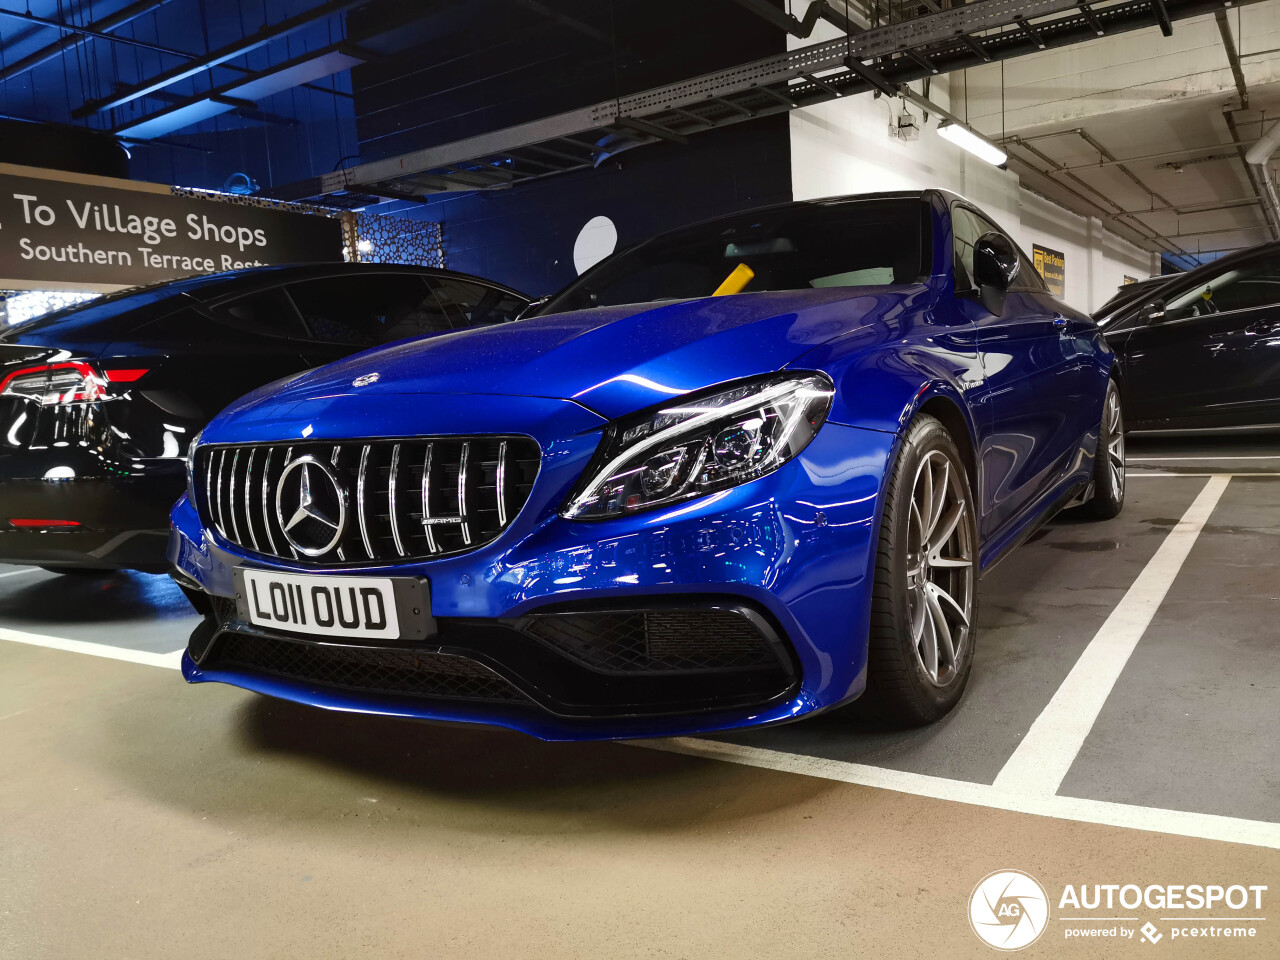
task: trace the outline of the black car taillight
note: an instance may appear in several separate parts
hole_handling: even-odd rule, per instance
[[[16,397],[35,400],[44,405],[96,401],[105,396],[107,380],[89,363],[82,361],[69,361],[20,369],[7,375],[0,383],[0,396]]]

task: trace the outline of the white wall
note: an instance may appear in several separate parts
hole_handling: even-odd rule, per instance
[[[1080,309],[1091,311],[1100,306],[1115,293],[1127,275],[1141,280],[1159,270],[1159,256],[1142,250],[1104,229],[1098,219],[1081,217],[1038,195],[1024,189],[1020,193],[1020,223],[1013,229],[1015,239],[1029,254],[1034,243],[1065,253],[1066,271],[1064,301]]]
[[[937,119],[932,114],[917,141],[906,143],[889,138],[890,101],[866,93],[790,112],[793,193],[796,199],[900,189],[948,188],[970,199],[1007,230],[1029,255],[1033,242],[1066,253],[1066,302],[1089,312],[1110,298],[1125,274],[1142,278],[1159,269],[1157,257],[1103,230],[1100,223],[1079,216],[1022,188],[1017,175],[978,160],[937,135]],[[949,110],[948,77],[934,79],[928,96]],[[909,109],[920,121],[923,112],[913,104]],[[892,108],[897,111],[901,101],[893,100]],[[814,36],[804,43],[827,38]]]

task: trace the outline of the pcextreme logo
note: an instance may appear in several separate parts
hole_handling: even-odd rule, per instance
[[[1258,940],[1260,924],[1265,923],[1264,896],[1269,887],[1260,884],[1195,882],[1187,883],[1067,883],[1060,889],[1052,938],[1070,941],[1112,938],[1152,946],[1184,939]],[[1005,869],[986,875],[972,891],[969,901],[969,922],[975,934],[987,945],[1005,952],[1023,949],[1039,940],[1050,925],[1050,896],[1037,880],[1021,870]]]
[[[1016,951],[1031,945],[1043,935],[1049,921],[1049,902],[1047,892],[1036,879],[1021,871],[1009,869],[994,872],[984,877],[975,887],[969,899],[969,923],[977,936],[990,946],[1003,951]]]

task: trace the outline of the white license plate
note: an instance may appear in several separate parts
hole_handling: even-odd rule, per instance
[[[390,578],[283,574],[245,569],[243,573],[244,607],[252,624],[283,630],[326,636],[377,639],[400,639],[401,633],[393,582]]]

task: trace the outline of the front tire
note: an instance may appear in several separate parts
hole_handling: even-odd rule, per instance
[[[1126,481],[1124,419],[1119,389],[1115,381],[1110,379],[1104,403],[1094,467],[1094,496],[1079,509],[1082,514],[1092,519],[1105,520],[1116,517],[1123,509]]]
[[[957,704],[969,679],[976,636],[978,539],[973,498],[964,464],[953,438],[938,420],[922,413],[909,426],[888,483],[880,529],[869,635],[867,707],[878,715],[903,725],[921,725],[940,719]]]

